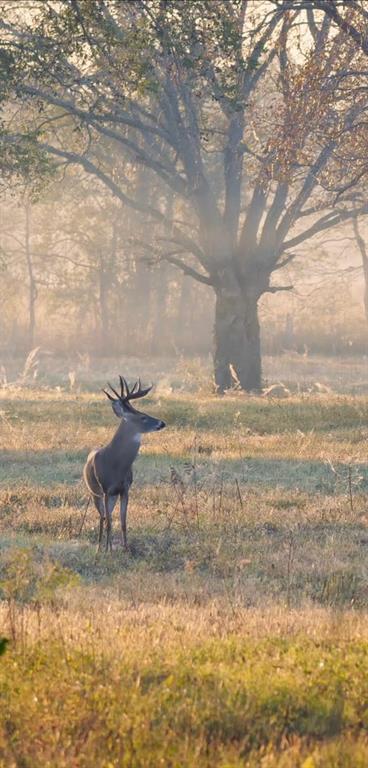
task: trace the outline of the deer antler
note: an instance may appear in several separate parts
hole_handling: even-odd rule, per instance
[[[115,398],[113,398],[107,390],[103,389],[102,390],[109,399],[113,402],[115,402]]]
[[[108,385],[116,397],[115,398],[105,389],[101,389],[112,402],[116,402],[116,399],[119,400],[121,399],[117,392],[116,391],[108,381]]]
[[[121,387],[121,399],[124,400],[126,396],[126,392],[127,394],[129,391],[126,380],[120,375],[119,374],[119,378]]]
[[[130,391],[128,389],[129,394],[127,399],[130,401],[131,400],[140,398],[144,397],[149,393],[152,388],[152,384],[146,388],[142,389],[140,379],[138,379],[138,382],[136,382]]]
[[[120,396],[117,392],[112,385],[108,382],[108,385],[112,391],[116,396],[116,397],[118,400],[122,398]]]
[[[102,390],[113,403],[116,399],[123,403],[127,403],[131,400],[141,398],[147,395],[150,390],[152,389],[152,385],[146,388],[142,389],[140,377],[135,383],[130,390],[126,380],[123,376],[119,375],[121,391],[120,395],[108,381],[108,385],[116,397],[114,399],[108,391],[104,389]]]

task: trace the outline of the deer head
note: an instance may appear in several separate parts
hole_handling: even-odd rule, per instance
[[[142,390],[140,378],[130,390],[124,377],[119,376],[121,393],[119,394],[108,382],[108,385],[115,396],[114,398],[105,388],[103,391],[112,403],[112,408],[116,416],[123,419],[134,427],[137,433],[143,433],[157,431],[163,429],[166,425],[164,421],[148,415],[139,411],[132,406],[131,401],[145,397],[152,390],[152,385]]]

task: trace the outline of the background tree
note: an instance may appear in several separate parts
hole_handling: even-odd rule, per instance
[[[24,105],[39,149],[92,173],[124,203],[140,213],[149,225],[148,249],[160,245],[160,257],[213,289],[215,296],[215,378],[220,391],[232,385],[232,370],[245,390],[261,387],[260,335],[258,305],[261,295],[287,289],[291,287],[271,283],[272,275],[292,260],[295,248],[316,234],[368,211],[367,205],[346,197],[336,205],[336,191],[346,166],[344,151],[365,104],[340,91],[338,74],[360,58],[354,41],[327,15],[309,20],[310,34],[306,42],[304,28],[309,8],[304,3],[280,2],[251,3],[244,0],[182,2],[142,0],[135,2],[62,0],[58,3],[30,4],[30,20],[16,15],[7,2],[3,6],[2,27],[6,54],[12,56],[17,86],[13,104]],[[134,164],[139,164],[168,188],[173,198],[172,215],[168,215],[161,199],[153,201],[132,186],[129,176],[116,178],[116,165],[109,162],[108,141]]]

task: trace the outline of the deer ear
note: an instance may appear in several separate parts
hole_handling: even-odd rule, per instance
[[[122,405],[119,400],[116,400],[112,401],[112,408],[115,414],[118,418],[122,418],[124,414],[123,406]]]

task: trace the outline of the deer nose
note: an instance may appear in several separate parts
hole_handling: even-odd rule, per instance
[[[157,430],[160,430],[166,427],[166,423],[164,421],[160,420],[158,423]]]

